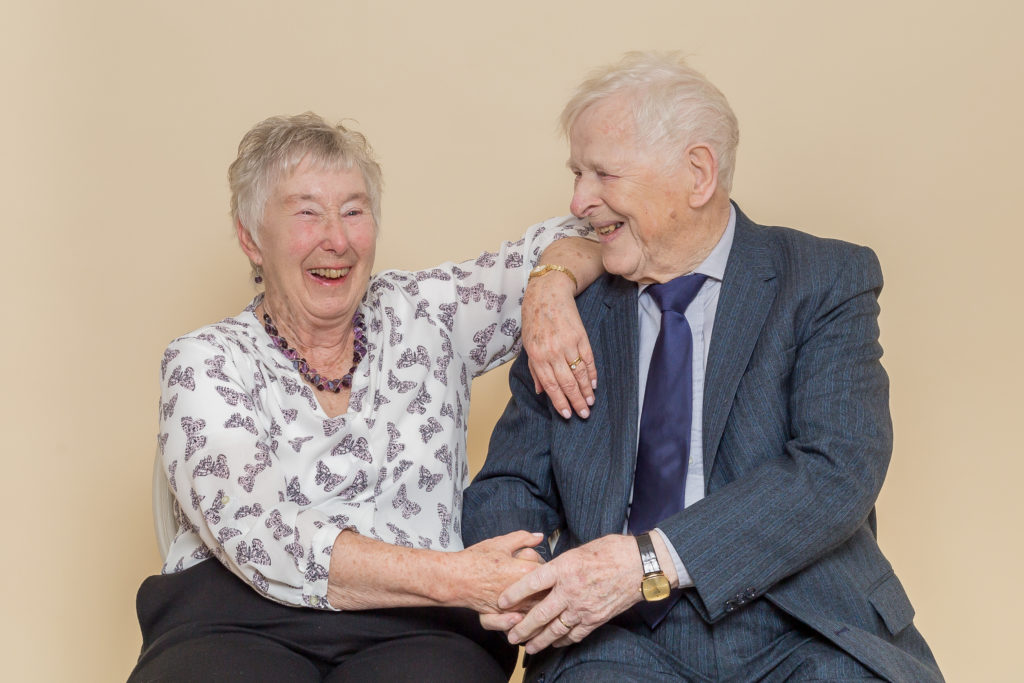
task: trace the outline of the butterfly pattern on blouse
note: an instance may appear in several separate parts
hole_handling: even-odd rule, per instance
[[[433,374],[434,378],[439,381],[442,385],[447,386],[448,369],[454,356],[454,353],[450,338],[443,330],[440,334],[441,338],[441,354],[437,356],[436,363],[436,367]]]
[[[254,409],[254,403],[251,397],[247,394],[237,391],[225,386],[217,386],[216,390],[228,405],[235,406],[241,403],[244,407],[250,411]]]
[[[252,505],[241,505],[236,511],[234,515],[234,520],[239,520],[245,517],[250,516],[257,518],[257,519],[262,516],[264,511],[262,506],[258,501]]]
[[[270,555],[267,553],[264,545],[260,539],[256,538],[252,540],[251,545],[247,545],[244,540],[239,542],[236,552],[235,560],[238,565],[253,564],[265,566],[270,566],[272,563]]]
[[[207,454],[198,463],[194,468],[192,474],[193,478],[197,478],[212,475],[219,478],[226,479],[230,477],[230,471],[225,454],[217,454],[216,462],[211,454]]]
[[[351,453],[354,457],[369,463],[373,463],[373,457],[369,450],[368,443],[365,437],[353,438],[352,434],[347,434],[331,451],[332,455],[347,455]]]
[[[384,309],[386,315],[391,326],[389,333],[389,345],[393,347],[401,343],[403,336],[399,329],[402,325],[402,322],[396,315],[393,307],[387,306]]]
[[[422,365],[429,370],[431,364],[429,352],[423,345],[417,345],[416,350],[408,349],[402,352],[397,364],[398,368],[403,369],[418,364]]]
[[[351,484],[345,488],[339,491],[338,495],[341,499],[350,500],[362,493],[368,487],[368,479],[365,470],[359,470],[356,474]]]
[[[272,465],[269,447],[263,443],[258,443],[257,448],[261,451],[254,455],[254,463],[248,463],[243,468],[246,474],[238,478],[238,482],[246,492],[252,492],[255,484],[255,480],[256,476]]]
[[[481,267],[488,268],[493,267],[496,262],[497,253],[486,251],[475,260],[474,265]]]
[[[405,445],[399,441],[402,435],[393,422],[388,422],[386,428],[388,435],[388,442],[386,452],[386,459],[388,463],[392,462],[395,458],[405,450]]]
[[[288,442],[294,452],[299,453],[301,452],[301,448],[304,443],[313,439],[313,436],[301,436],[294,439],[290,439]]]
[[[488,356],[488,345],[493,337],[498,324],[494,323],[479,331],[474,335],[473,339],[477,346],[469,352],[470,358],[478,364],[482,366],[487,364]]]
[[[426,390],[425,386],[421,386],[415,398],[411,400],[406,409],[409,414],[418,414],[422,415],[426,413],[427,408],[426,407],[432,400],[430,395]]]
[[[257,434],[259,433],[256,427],[255,422],[252,417],[248,416],[242,417],[241,413],[233,413],[224,424],[224,428],[242,428],[253,434]]]
[[[177,366],[172,372],[171,376],[167,382],[168,387],[179,385],[185,389],[191,391],[195,391],[194,371],[191,366],[182,371],[182,366]]]
[[[265,521],[265,528],[272,530],[273,536],[275,540],[280,540],[292,535],[294,531],[292,527],[284,523],[282,516],[278,509],[273,510]]]
[[[401,484],[391,503],[395,510],[399,510],[404,519],[408,519],[417,514],[421,511],[421,506],[409,500],[405,484]]]
[[[203,512],[205,519],[210,523],[214,525],[220,524],[221,520],[220,512],[225,508],[229,500],[224,490],[220,489],[214,497],[211,503]],[[201,496],[200,502],[205,498]]]
[[[321,460],[316,463],[317,473],[315,479],[315,483],[323,488],[325,492],[330,492],[345,481],[345,477],[334,473]]]
[[[395,375],[393,371],[389,369],[387,375],[387,384],[389,389],[395,390],[399,393],[406,393],[417,386],[417,382],[411,381],[400,381]]]
[[[164,351],[163,358],[161,362],[161,378],[162,380],[166,378],[166,369],[171,360],[177,357],[181,353],[176,349],[169,348]]]
[[[205,372],[207,377],[224,382],[230,382],[230,378],[222,371],[227,358],[223,355],[217,355],[212,358],[204,360],[204,364],[209,367]]]
[[[189,416],[183,416],[180,421],[181,426],[187,438],[186,439],[184,460],[187,462],[197,450],[205,446],[207,438],[199,433],[207,426],[205,422],[202,418],[194,419]]]
[[[387,472],[387,467],[381,467],[378,472],[374,489],[374,498],[378,497],[382,494],[384,486],[386,482]]]
[[[442,281],[451,281],[451,274],[440,268],[433,268],[433,269],[416,272],[414,276],[417,281],[420,282],[431,279]]]
[[[450,538],[448,530],[452,523],[452,516],[447,507],[440,503],[437,503],[437,512],[442,528],[439,537],[439,542],[442,548],[447,548],[450,543]]]
[[[442,480],[444,474],[433,474],[425,467],[420,465],[418,488],[422,489],[425,488],[428,493],[433,491],[434,487]]]
[[[178,394],[175,394],[170,400],[165,403],[161,402],[161,414],[165,420],[173,416],[176,403],[178,398]]]
[[[429,309],[431,303],[425,299],[421,299],[417,304],[414,314],[414,319],[425,318],[430,322],[431,316]]]
[[[309,498],[302,492],[298,477],[294,475],[288,482],[286,486],[286,490],[283,494],[279,493],[283,501],[286,500],[301,506],[308,506],[311,502]]]
[[[426,424],[420,426],[419,430],[421,438],[424,444],[428,443],[433,436],[443,431],[443,427],[435,417],[430,416]]]
[[[410,460],[402,459],[395,467],[392,472],[394,482],[397,482],[398,480],[414,463]]]
[[[398,526],[390,522],[388,522],[386,526],[394,534],[394,544],[399,546],[411,548],[413,547],[409,534]]]
[[[439,305],[440,314],[438,318],[447,330],[449,332],[453,332],[456,311],[458,310],[458,304],[454,302]]]
[[[452,478],[453,472],[453,465],[452,454],[447,444],[443,444],[434,454],[435,459],[445,464],[447,473],[450,479]]]

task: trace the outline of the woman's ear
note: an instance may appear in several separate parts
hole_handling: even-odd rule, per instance
[[[685,162],[693,180],[689,199],[691,208],[700,208],[709,202],[714,195],[717,188],[718,174],[718,168],[717,159],[713,150],[707,144],[695,144],[686,150]]]
[[[240,220],[236,220],[236,231],[239,244],[243,251],[247,256],[254,266],[258,266],[262,265],[262,253],[258,245],[247,228],[242,224]]]

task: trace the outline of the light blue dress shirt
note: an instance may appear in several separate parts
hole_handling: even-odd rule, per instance
[[[706,275],[707,279],[684,313],[693,337],[692,352],[692,417],[690,437],[690,458],[687,472],[684,498],[686,508],[704,497],[702,421],[705,371],[719,296],[727,262],[734,236],[736,219],[735,207],[730,205],[730,215],[727,227],[711,254],[692,272]],[[638,288],[639,306],[639,402],[642,414],[646,383],[650,361],[661,324],[661,311],[650,295],[645,294],[646,286]],[[672,544],[660,529],[655,529],[668,547],[678,574],[680,587],[692,586],[693,582]]]

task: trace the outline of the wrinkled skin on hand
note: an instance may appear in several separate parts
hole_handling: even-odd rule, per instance
[[[581,641],[594,630],[641,600],[639,588],[643,573],[635,538],[623,535],[608,535],[564,553],[550,562],[543,564],[508,587],[500,596],[498,604],[502,610],[514,610],[515,617],[502,622],[497,616],[481,622],[487,628],[507,630],[510,644],[524,643],[527,652],[533,654],[549,646],[564,646]],[[510,623],[509,628],[500,628],[506,623]],[[519,610],[529,606],[525,614]]]

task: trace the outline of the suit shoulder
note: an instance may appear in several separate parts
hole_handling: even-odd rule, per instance
[[[843,275],[881,284],[881,269],[876,254],[868,247],[833,238],[820,237],[800,230],[779,226],[765,226],[748,224],[747,229],[753,243],[760,245],[778,275],[782,277],[792,276],[802,279],[808,276],[828,282]]]

